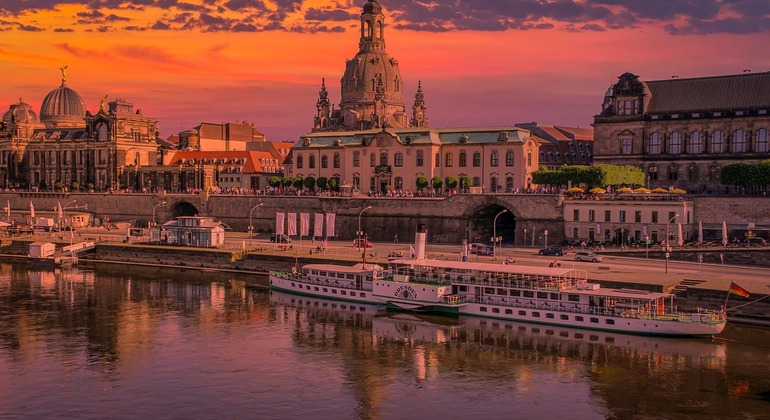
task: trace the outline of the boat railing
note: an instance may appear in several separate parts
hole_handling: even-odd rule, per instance
[[[315,278],[287,272],[272,272],[273,276],[304,284],[320,286],[331,287],[354,290],[362,290],[356,284],[345,282],[340,283],[338,280],[332,280],[324,278]]]

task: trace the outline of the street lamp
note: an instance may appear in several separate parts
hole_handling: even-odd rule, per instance
[[[496,214],[496,215],[493,220],[493,260],[496,260],[496,245],[499,239],[496,234],[496,226],[497,218],[502,214],[507,212],[509,210],[505,209]]]
[[[152,219],[152,225],[153,227],[157,225],[156,224],[155,212],[157,208],[158,207],[167,203],[166,201],[162,201],[154,206],[153,210]]]
[[[680,214],[676,214],[670,218],[667,223],[666,228],[666,234],[665,247],[666,245],[665,254],[665,272],[668,273],[668,262],[670,254],[671,249],[670,244],[670,238],[669,231],[670,225],[679,215]]]
[[[369,209],[373,207],[371,205],[362,209],[359,214],[358,219],[358,230],[357,232],[359,249],[361,246],[361,239],[364,234],[362,230],[361,223],[361,217],[364,211],[368,210]]]
[[[252,215],[254,210],[264,205],[264,203],[260,203],[252,208],[250,211],[249,218],[249,224],[248,228],[249,238],[249,244],[251,247],[252,243],[252,231],[253,233]]]
[[[72,201],[65,203],[65,204],[62,208],[62,212],[61,216],[59,220],[59,230],[60,232],[63,228],[63,222],[65,219],[65,212],[68,207],[69,206],[77,202],[77,200],[72,200]]]

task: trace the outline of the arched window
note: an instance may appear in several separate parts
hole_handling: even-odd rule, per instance
[[[670,154],[680,154],[682,151],[682,140],[680,132],[674,132],[669,135],[668,152]]]
[[[376,157],[375,153],[371,153],[370,158],[370,165],[371,167],[375,167],[376,165]]]
[[[490,179],[490,192],[496,193],[498,189],[499,185],[498,184],[498,177],[496,176],[491,176]]]
[[[553,162],[554,160],[554,156],[553,152],[549,152],[547,156],[547,161],[549,162]]]
[[[388,164],[388,154],[383,152],[383,153],[380,154],[380,165],[383,166],[387,166]]]
[[[709,153],[724,153],[724,141],[723,134],[720,130],[716,130],[711,133],[709,148]]]
[[[659,133],[655,132],[650,135],[648,147],[648,154],[661,154],[661,138]]]
[[[311,168],[315,168],[315,155],[310,155],[309,158],[309,163],[308,167]]]
[[[452,167],[453,165],[453,154],[451,153],[446,153],[445,156],[445,167]]]
[[[513,192],[513,177],[509,176],[507,177],[506,178],[506,192],[510,193]]]
[[[303,157],[302,155],[298,155],[296,158],[296,168],[298,169],[302,169],[303,167]]]
[[[421,167],[424,165],[424,156],[422,151],[417,151],[416,156],[416,166]]]
[[[340,154],[335,152],[333,156],[333,167],[336,168],[340,168]]]
[[[731,152],[736,153],[741,153],[746,152],[746,139],[744,130],[738,129],[733,132],[732,141],[730,145]]]
[[[496,167],[497,165],[498,167],[499,160],[499,156],[497,151],[492,151],[490,155],[490,166]]]
[[[437,167],[437,168],[441,166],[441,158],[439,153],[436,153],[435,156],[435,167]]]
[[[481,163],[481,156],[479,152],[475,152],[473,155],[473,167],[480,167]]]
[[[461,151],[459,155],[459,166],[462,167],[466,167],[467,163],[467,155],[465,151]]]
[[[699,131],[694,131],[690,133],[690,140],[687,146],[687,153],[696,154],[703,153],[704,149],[703,139]]]
[[[479,187],[481,185],[480,178],[481,177],[473,177],[473,186],[475,187]]]
[[[512,151],[507,151],[506,154],[506,166],[510,167],[514,166],[514,152]]]
[[[321,157],[321,168],[328,168],[328,156],[325,155]]]
[[[768,140],[768,130],[764,128],[756,130],[755,139],[754,151],[764,153],[770,151],[770,144]]]
[[[394,156],[394,165],[397,167],[402,167],[403,165],[403,155],[401,152],[397,152]]]
[[[539,154],[540,158],[540,161],[544,161],[543,162],[546,160],[545,157],[545,152],[541,151]]]
[[[356,167],[360,167],[360,153],[359,151],[355,151],[354,153],[353,151],[353,166]]]
[[[403,178],[401,177],[396,177],[394,181],[394,188],[398,190],[404,189],[403,188]]]
[[[353,188],[360,189],[360,175],[356,174],[354,175],[353,176]]]

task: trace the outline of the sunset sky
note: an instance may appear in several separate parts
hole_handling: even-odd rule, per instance
[[[357,54],[362,0],[0,0],[0,108],[3,112],[20,98],[38,109],[45,95],[60,84],[60,66],[68,65],[67,84],[82,96],[88,109],[96,113],[101,97],[128,99],[147,116],[158,118],[163,138],[203,122],[252,121],[270,140],[293,141],[311,129],[321,78],[326,78],[332,102],[339,104],[339,83],[346,61]],[[387,52],[398,60],[405,87],[406,108],[410,111],[418,81],[422,81],[431,127],[497,126],[532,121],[587,127],[599,111],[605,89],[622,73],[629,70],[645,80],[770,71],[770,0],[380,0],[386,15]]]

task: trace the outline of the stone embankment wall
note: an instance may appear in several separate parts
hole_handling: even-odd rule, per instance
[[[723,263],[729,265],[758,266],[770,267],[770,248],[766,247],[758,248],[729,247],[727,248],[698,248],[678,250],[676,249],[671,252],[669,259],[678,261],[699,262],[697,257],[702,256],[702,263],[718,264]],[[601,253],[604,255],[613,255],[640,258],[645,258],[665,260],[665,252],[661,251],[649,251],[649,256],[643,249],[638,251],[610,251]]]

